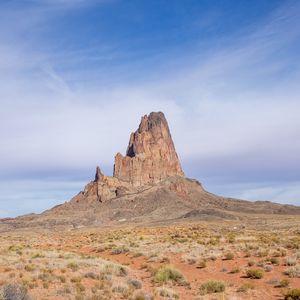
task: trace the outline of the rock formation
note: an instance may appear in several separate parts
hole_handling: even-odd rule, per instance
[[[114,174],[113,176],[119,179],[130,183],[135,186],[140,186],[148,184],[153,184],[157,183],[163,179],[172,176],[184,176],[172,139],[167,122],[163,113],[161,112],[153,112],[142,117],[139,127],[134,133],[131,133],[129,143],[125,158],[119,152],[115,157]]]
[[[153,112],[142,117],[141,122],[137,130],[131,134],[128,147],[126,152],[126,156],[122,156],[119,152],[115,157],[114,172],[113,176],[105,176],[101,171],[100,166],[96,168],[95,180],[91,182],[85,187],[84,191],[74,198],[75,201],[83,200],[89,202],[104,202],[108,200],[126,195],[134,194],[141,191],[152,185],[156,184],[167,178],[177,176],[182,177],[184,176],[174,145],[165,116],[162,112]],[[177,192],[184,193],[184,187],[180,186]],[[177,187],[173,186],[172,189],[177,191]]]
[[[95,182],[97,182],[102,180],[104,176],[102,172],[101,171],[100,167],[98,166],[96,167]]]
[[[248,218],[248,214],[273,214],[300,214],[300,207],[288,205],[282,205],[269,202],[251,202],[218,196],[204,190],[201,184],[196,180],[185,177],[180,165],[166,120],[162,112],[156,112],[143,117],[137,130],[131,134],[125,157],[118,153],[115,158],[114,172],[113,176],[105,176],[99,167],[96,168],[95,179],[86,185],[83,191],[79,193],[70,201],[52,208],[39,215],[33,214],[13,219],[0,220],[0,232],[12,228],[31,228],[35,226],[40,226],[50,228],[54,226],[71,227],[91,225],[96,226],[106,226],[110,224],[119,224],[119,222],[140,222],[147,223],[166,222],[184,220],[200,220]]]

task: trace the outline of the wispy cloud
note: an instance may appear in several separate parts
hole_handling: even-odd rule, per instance
[[[243,199],[253,201],[270,201],[278,203],[299,205],[300,198],[299,196],[300,194],[299,181],[283,182],[276,182],[268,181],[260,182],[256,181],[240,182],[234,182],[229,180],[226,182],[216,182],[208,180],[206,185],[206,189],[210,191],[214,190],[215,193],[228,197],[232,197],[238,199]]]
[[[80,5],[95,5],[97,1],[58,1],[33,1],[33,6],[15,9],[18,2],[1,6],[0,19],[0,28],[0,97],[1,101],[0,120],[0,137],[3,142],[0,149],[1,177],[13,178],[22,174],[57,174],[66,170],[91,170],[96,163],[102,165],[107,173],[112,169],[113,155],[126,147],[129,130],[135,129],[141,115],[157,110],[163,110],[168,117],[179,155],[183,160],[187,175],[195,176],[209,182],[218,177],[218,182],[214,183],[217,190],[228,177],[232,179],[236,189],[240,180],[244,184],[249,180],[253,186],[244,194],[238,194],[252,199],[268,197],[277,201],[297,198],[297,189],[293,188],[291,193],[278,193],[277,189],[262,187],[252,179],[256,177],[265,182],[275,181],[287,187],[288,181],[299,181],[300,165],[297,159],[300,148],[299,87],[300,74],[299,70],[300,4],[295,1],[288,1],[261,22],[240,29],[209,43],[205,49],[200,41],[182,53],[180,49],[169,49],[143,56],[136,50],[123,47],[124,41],[108,43],[99,46],[98,42],[84,47],[66,48],[48,43],[43,34],[61,9],[76,8]],[[14,21],[19,15],[21,20],[19,24]]]

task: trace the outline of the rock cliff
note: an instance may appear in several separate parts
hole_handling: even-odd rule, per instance
[[[173,176],[184,176],[172,139],[166,118],[162,112],[153,112],[142,117],[139,127],[134,133],[131,133],[130,138],[125,157],[118,153],[115,157],[114,174],[113,176],[119,179],[130,183],[135,186],[142,186],[148,184],[155,184],[168,177]]]
[[[148,115],[143,116],[137,130],[133,133],[131,133],[125,157],[118,153],[115,157],[114,171],[113,176],[105,176],[99,167],[96,168],[95,180],[87,184],[83,192],[73,198],[73,201],[79,202],[83,201],[87,203],[96,202],[104,202],[108,200],[126,195],[130,195],[138,193],[170,177],[184,177],[184,175],[172,139],[166,118],[162,112],[153,112]],[[172,185],[172,189],[177,191],[182,194],[186,193],[184,185],[176,186]]]

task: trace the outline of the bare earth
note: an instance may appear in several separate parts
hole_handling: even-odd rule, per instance
[[[85,227],[69,230],[51,231],[44,229],[8,231],[1,234],[0,241],[0,287],[13,282],[26,287],[32,299],[202,299],[282,299],[288,289],[300,287],[300,216],[260,215],[248,215],[247,221],[225,220],[203,222],[152,225],[147,227],[127,224],[106,228]],[[200,288],[208,280],[224,281],[225,291],[214,294]],[[252,279],[247,274],[248,269],[262,271],[262,279]],[[177,276],[159,276],[167,273],[162,270],[172,270]]]

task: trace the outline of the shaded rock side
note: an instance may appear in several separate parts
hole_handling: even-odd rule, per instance
[[[139,127],[135,132],[131,134],[125,158],[120,152],[115,157],[114,172],[113,176],[123,181],[128,182],[134,186],[141,186],[149,184],[155,184],[168,177],[175,176],[179,176],[183,177],[184,173],[181,167],[172,139],[166,118],[162,112],[153,112],[142,117]]]

